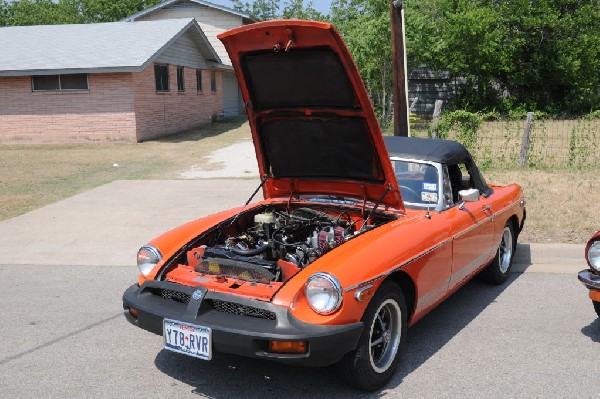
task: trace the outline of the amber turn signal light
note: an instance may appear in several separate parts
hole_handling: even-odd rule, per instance
[[[137,309],[134,308],[130,308],[128,309],[131,316],[137,319],[138,315]]]
[[[307,353],[308,347],[308,342],[304,341],[269,341],[269,351],[275,353]]]

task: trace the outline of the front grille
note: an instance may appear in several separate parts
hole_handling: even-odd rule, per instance
[[[270,320],[276,320],[276,316],[274,312],[241,304],[229,302],[218,300],[210,300],[206,300],[216,311],[226,313],[234,314],[238,315],[258,318]]]
[[[189,294],[173,290],[167,289],[157,288],[150,290],[155,294],[167,299],[182,303],[188,303],[190,300],[190,296]]]

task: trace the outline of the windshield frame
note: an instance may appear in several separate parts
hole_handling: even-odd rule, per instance
[[[424,210],[434,210],[439,212],[444,210],[446,207],[444,199],[443,178],[444,174],[443,165],[440,163],[417,159],[396,157],[392,156],[390,159],[394,171],[394,175],[397,181],[398,179],[395,167],[395,161],[403,162],[407,162],[432,166],[436,168],[438,180],[437,183],[437,192],[438,198],[436,203],[427,204],[410,202],[406,201],[403,196],[403,201],[406,208]],[[398,186],[400,189],[400,184],[398,181]]]

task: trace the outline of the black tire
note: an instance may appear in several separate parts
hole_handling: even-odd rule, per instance
[[[594,308],[599,318],[600,316],[600,302],[594,301],[592,301],[592,302],[594,306]]]
[[[502,236],[494,259],[481,273],[481,279],[487,283],[497,285],[503,284],[507,279],[510,273],[517,242],[514,224],[509,220],[504,227]]]
[[[366,309],[362,319],[364,327],[355,350],[346,354],[342,360],[337,364],[337,370],[340,377],[348,384],[359,389],[367,391],[374,391],[383,387],[391,378],[396,370],[404,344],[407,330],[407,309],[403,294],[399,286],[392,282],[386,281],[380,287]]]

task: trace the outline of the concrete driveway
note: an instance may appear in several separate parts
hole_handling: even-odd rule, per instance
[[[0,222],[0,264],[82,265],[121,266],[134,266],[137,250],[150,239],[188,221],[244,204],[259,184],[258,179],[225,179],[221,180],[127,181],[118,181],[105,185],[15,218]],[[257,194],[262,200],[262,192]]]
[[[403,363],[387,388],[373,395],[353,391],[339,382],[331,369],[301,369],[232,356],[218,355],[209,363],[162,350],[162,338],[129,325],[121,314],[121,293],[136,279],[135,255],[138,247],[160,233],[195,218],[244,203],[258,185],[257,179],[180,180],[176,181],[118,181],[0,223],[0,304],[0,398],[31,397],[207,397],[212,398],[317,397],[449,397],[474,398],[505,397],[599,398],[597,370],[600,338],[600,320],[596,318],[586,292],[575,276],[584,265],[582,245],[519,245],[514,272],[506,285],[493,287],[472,281],[410,330]]]

